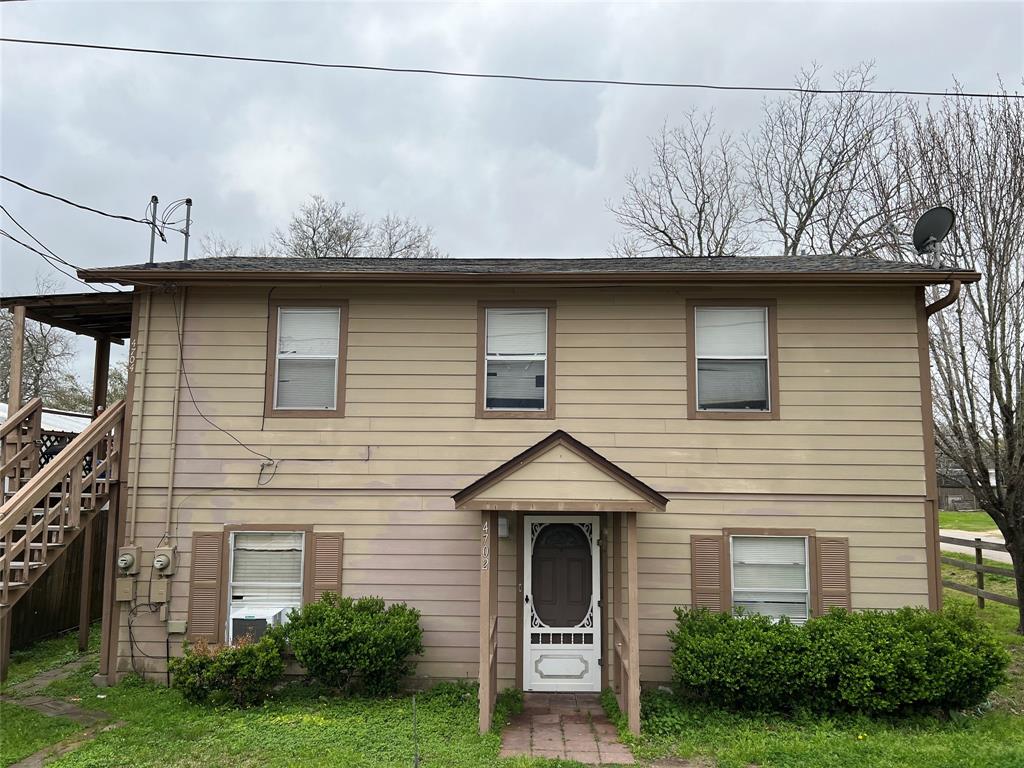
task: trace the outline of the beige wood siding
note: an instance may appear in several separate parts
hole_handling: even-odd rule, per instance
[[[406,600],[423,611],[427,650],[418,673],[428,677],[476,677],[478,621],[479,513],[455,511],[451,495],[557,429],[564,430],[673,500],[665,512],[640,514],[641,667],[645,681],[665,679],[671,608],[690,601],[689,536],[730,527],[796,527],[849,538],[854,608],[884,608],[927,603],[924,521],[925,482],[914,289],[844,288],[685,291],[653,288],[473,291],[462,288],[372,289],[366,287],[329,294],[350,303],[345,417],[289,418],[264,417],[268,291],[260,288],[189,288],[182,342],[191,395],[177,377],[177,331],[170,297],[155,296],[147,346],[143,321],[138,348],[146,381],[136,378],[135,437],[129,468],[129,515],[137,514],[136,539],[145,552],[138,590],[144,599],[153,548],[164,534],[170,440],[176,439],[171,533],[181,555],[172,586],[171,618],[186,617],[191,532],[230,524],[285,523],[320,526],[344,532],[343,592]],[[684,298],[775,297],[778,305],[780,421],[687,420]],[[475,419],[477,301],[502,298],[557,301],[557,417],[551,420]],[[523,484],[514,492],[552,498],[592,498],[606,480],[552,455],[510,481]],[[499,545],[500,685],[511,685],[514,676],[515,546],[512,539]],[[135,619],[136,666],[163,670],[164,624],[143,609]],[[206,422],[201,413],[251,447],[278,460],[276,470],[260,472],[261,460]],[[126,624],[121,632],[120,669],[131,666]],[[180,385],[179,416],[172,426],[173,399]],[[288,298],[288,289],[280,288],[273,300]],[[605,493],[625,492],[610,482]]]

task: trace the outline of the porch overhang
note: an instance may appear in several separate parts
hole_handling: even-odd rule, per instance
[[[479,727],[482,733],[491,729],[497,692],[498,626],[498,513],[592,513],[600,516],[601,598],[605,612],[599,626],[601,658],[608,659],[602,670],[602,686],[611,685],[633,733],[640,733],[638,513],[664,511],[669,499],[564,431],[558,430],[453,495],[456,508],[480,512],[479,701]],[[522,599],[516,607],[517,661],[521,657]],[[521,547],[518,566],[522,571]]]
[[[535,512],[626,512],[665,511],[668,498],[563,430],[556,430],[542,440],[497,467],[455,494],[453,498],[457,509],[524,513]],[[546,472],[539,469],[540,464],[548,464],[551,471]]]

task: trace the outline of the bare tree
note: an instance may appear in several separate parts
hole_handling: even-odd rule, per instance
[[[372,241],[372,226],[367,224],[361,213],[347,211],[344,202],[330,201],[315,193],[293,215],[286,230],[277,230],[273,236],[274,245],[281,255],[296,258],[346,258],[366,255]]]
[[[201,237],[199,247],[201,258],[228,257],[235,257],[244,255],[242,244],[237,241],[229,240],[218,234],[205,234]]]
[[[741,181],[741,165],[736,146],[728,134],[715,135],[713,115],[699,116],[692,111],[681,126],[671,128],[664,126],[661,133],[651,139],[654,160],[652,168],[645,175],[635,171],[627,178],[627,191],[621,202],[611,209],[627,233],[612,249],[619,256],[660,255],[694,257],[717,257],[742,255],[749,252],[751,241],[743,226],[743,215],[750,198]]]
[[[959,220],[943,245],[944,261],[955,267],[976,270],[982,275],[981,282],[964,287],[962,299],[953,307],[932,317],[930,339],[933,367],[936,437],[939,449],[964,471],[969,489],[1002,532],[1013,564],[1018,597],[1024,597],[1024,102],[997,98],[983,101],[945,98],[934,108],[927,106],[911,113],[906,140],[914,155],[904,167],[901,189],[909,214],[900,228],[908,232],[917,213],[940,202],[954,209]],[[1024,609],[1021,605],[1018,631],[1024,634]],[[891,256],[906,257],[903,249],[891,249]],[[994,469],[995,482],[990,482],[990,469]]]
[[[430,227],[425,227],[408,218],[388,214],[373,225],[370,235],[371,243],[369,250],[373,256],[384,258],[437,258],[441,255],[439,250],[432,242],[433,232]]]
[[[765,103],[761,128],[745,137],[744,151],[755,223],[763,227],[769,240],[779,239],[783,256],[816,253],[870,255],[893,241],[892,211],[878,205],[880,196],[891,202],[899,177],[898,137],[907,103],[890,95],[859,92],[874,85],[874,65],[864,64],[835,76],[835,88],[843,92],[838,94],[813,93],[818,87],[818,67],[802,71],[795,84],[805,90]]]

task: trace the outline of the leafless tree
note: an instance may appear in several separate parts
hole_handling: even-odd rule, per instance
[[[783,256],[816,253],[870,255],[893,240],[891,211],[878,205],[879,196],[891,201],[899,176],[898,137],[907,103],[890,95],[858,92],[874,85],[874,65],[864,64],[836,75],[834,88],[844,92],[837,94],[812,93],[819,86],[817,66],[800,73],[795,84],[805,91],[765,102],[762,122],[758,130],[744,137],[744,151],[755,222],[764,228],[768,239],[779,242]]]
[[[664,125],[661,133],[650,140],[655,161],[646,174],[635,171],[626,178],[627,191],[622,201],[611,209],[627,233],[613,247],[613,252],[621,256],[659,255],[693,257],[717,257],[742,255],[750,251],[750,239],[743,226],[743,214],[749,203],[749,195],[742,183],[741,164],[736,145],[728,134],[715,135],[713,115],[700,116],[691,111],[682,125],[670,128]]]
[[[360,213],[348,211],[344,203],[337,201],[329,201],[319,195],[313,194],[293,215],[286,230],[277,230],[273,236],[274,245],[281,255],[297,258],[346,258],[364,255],[371,242],[372,228]]]
[[[368,249],[371,255],[383,258],[437,258],[441,255],[439,249],[432,243],[433,233],[431,227],[425,227],[408,218],[388,214],[373,225],[370,235],[371,243]]]
[[[1002,532],[1013,563],[1018,597],[1024,597],[1024,103],[1018,100],[992,99],[983,101],[947,98],[934,107],[924,106],[910,114],[906,137],[913,155],[905,165],[900,188],[908,214],[898,228],[908,232],[916,215],[939,202],[955,210],[958,221],[943,245],[943,259],[948,265],[979,271],[982,281],[965,287],[960,302],[931,318],[931,328],[936,436],[940,450],[965,472],[969,489]],[[891,249],[890,254],[898,258],[907,256],[904,249]],[[1019,632],[1024,633],[1024,607],[1020,608]],[[990,482],[989,469],[995,469],[995,483]]]

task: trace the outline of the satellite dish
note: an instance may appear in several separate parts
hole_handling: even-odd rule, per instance
[[[936,246],[947,236],[953,225],[955,218],[954,212],[949,207],[939,206],[927,211],[919,218],[914,227],[913,234],[913,243],[916,250],[919,255],[932,253],[936,251]]]

